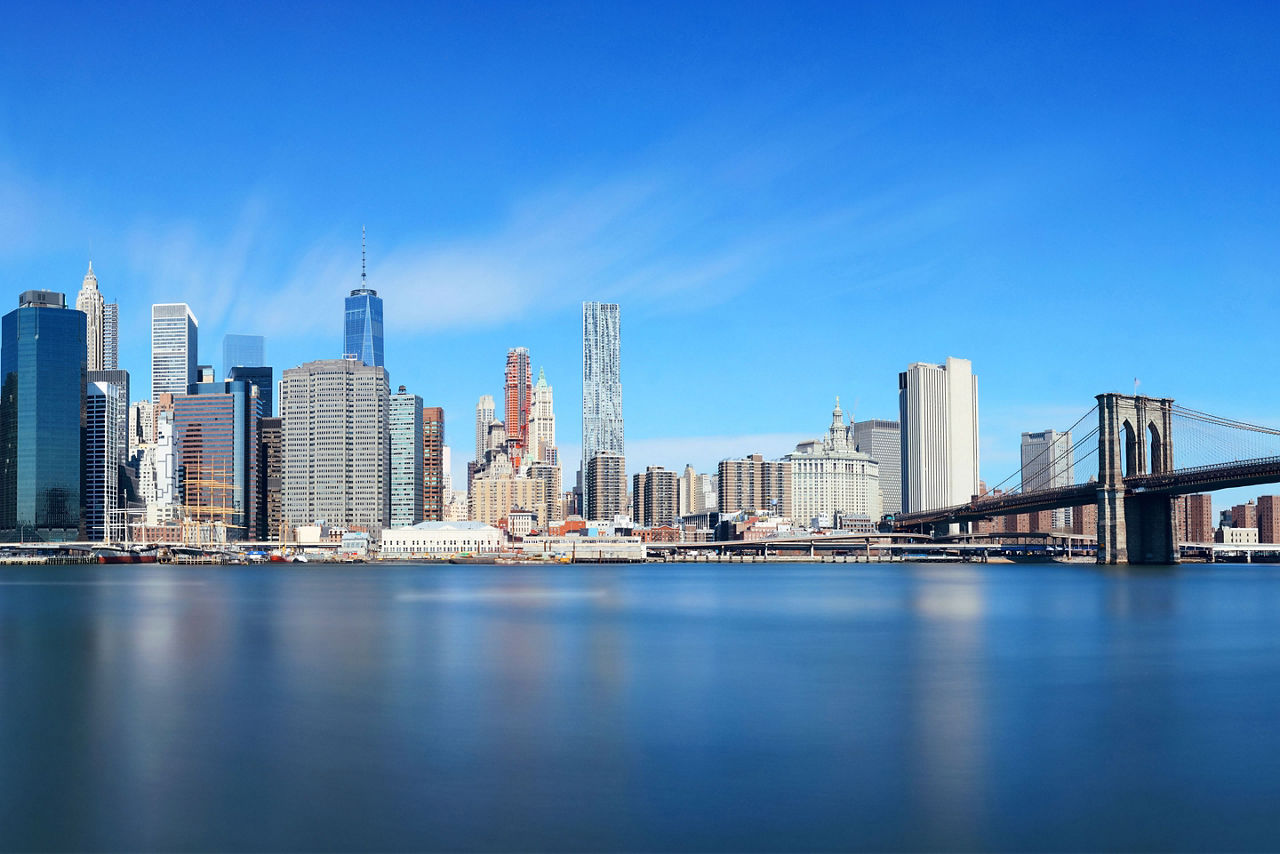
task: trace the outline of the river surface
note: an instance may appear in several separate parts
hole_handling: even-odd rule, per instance
[[[933,565],[675,565],[625,567],[29,567],[0,569],[0,850],[452,850],[1265,849],[1280,849],[1280,567],[1224,565],[1107,573],[1081,567]]]

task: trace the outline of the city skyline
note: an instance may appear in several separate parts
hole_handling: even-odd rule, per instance
[[[216,11],[197,25],[164,13],[125,34],[122,22],[96,8],[52,26],[41,8],[18,9],[12,31],[33,34],[0,52],[10,107],[0,119],[0,198],[14,238],[0,243],[0,276],[16,285],[75,293],[88,261],[121,314],[121,356],[138,393],[150,387],[143,327],[152,302],[188,302],[210,346],[232,331],[267,335],[276,371],[339,355],[336,307],[359,283],[359,227],[370,226],[369,283],[388,304],[386,361],[392,379],[446,409],[450,436],[466,435],[477,394],[498,392],[492,367],[511,346],[527,346],[554,381],[561,413],[578,411],[576,317],[582,299],[620,302],[628,313],[628,466],[706,467],[720,455],[787,453],[838,393],[857,419],[895,417],[892,376],[915,359],[965,356],[983,376],[982,467],[994,480],[1016,469],[1021,432],[1064,427],[1099,391],[1132,387],[1262,423],[1280,423],[1280,410],[1241,377],[1214,370],[1197,353],[1167,346],[1167,329],[1194,326],[1212,293],[1250,293],[1251,307],[1218,355],[1227,362],[1249,359],[1275,310],[1274,166],[1258,143],[1269,139],[1277,59],[1257,38],[1276,11],[1262,6],[1198,14],[1190,8],[1131,11],[1096,6],[1080,18],[967,9],[940,38],[921,11],[803,7],[738,15],[667,72],[598,79],[596,49],[557,50],[601,29],[602,10],[576,9],[553,27],[528,11],[483,24],[463,13],[436,28],[408,9],[403,30],[457,43],[452,61],[427,66],[422,43],[395,40],[356,76],[305,61],[312,50],[341,60],[357,41],[326,28],[321,10],[300,39],[267,52],[305,78],[235,62],[220,49],[241,26],[261,36],[260,24]],[[708,399],[690,365],[723,364],[724,353],[762,330],[791,348],[786,361],[757,354],[754,379],[776,402],[761,408],[745,395]],[[1010,358],[1010,330],[1041,316],[1034,296],[1053,290],[1080,308],[1034,360]],[[642,32],[662,46],[703,29],[657,8],[609,12],[609,33]],[[1104,359],[1080,352],[1077,341],[1093,309],[1134,316],[1126,348]],[[310,92],[328,90],[366,104],[361,122],[317,106]],[[799,284],[839,311],[775,310]],[[265,120],[251,137],[211,119],[232,106]],[[655,47],[611,35],[608,44],[628,68]],[[103,63],[71,46],[87,41],[137,45]],[[350,25],[386,40],[390,12],[373,12]],[[599,122],[600,94],[621,84],[632,96]],[[456,58],[487,53],[494,38],[502,47],[487,74]],[[796,368],[829,363],[835,352],[853,357],[841,375]],[[57,130],[73,114],[97,129],[81,139]],[[577,457],[576,426],[562,423],[561,459]],[[143,68],[165,66],[173,89],[146,82]],[[430,115],[450,115],[450,132],[422,134]],[[1187,46],[1232,61],[1183,63]],[[1112,33],[1125,50],[1096,47],[1094,32]],[[456,363],[446,382],[425,366]],[[57,68],[60,87],[42,83]]]

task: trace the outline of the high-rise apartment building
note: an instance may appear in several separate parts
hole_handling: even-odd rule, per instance
[[[330,525],[363,528],[377,537],[390,520],[390,488],[389,389],[386,370],[354,359],[318,360],[285,371],[280,386],[280,409],[283,422],[283,485],[285,521],[292,527],[324,522]]]
[[[223,366],[223,377],[230,377],[233,368],[261,367],[267,364],[265,358],[265,338],[259,335],[229,333],[224,335],[222,344]]]
[[[152,373],[151,400],[156,401],[161,393],[176,394],[186,394],[189,385],[198,381],[198,322],[187,304],[183,303],[155,304],[152,308]]]
[[[555,520],[559,520],[564,518],[560,492],[561,482],[561,471],[558,463],[535,461],[529,465],[527,476],[532,479],[542,480],[544,484],[544,492],[546,507],[546,518],[541,521],[543,525]]]
[[[35,290],[22,293],[18,307],[0,320],[0,538],[7,542],[80,540],[84,538],[82,478],[87,363],[86,318],[82,311],[67,309],[63,293]]]
[[[179,498],[186,520],[222,532],[227,541],[253,539],[261,533],[259,467],[261,406],[256,386],[246,381],[229,381],[192,384],[190,393],[173,397],[174,440]]]
[[[589,518],[594,521],[610,521],[616,516],[625,515],[627,511],[627,486],[625,476],[625,458],[620,454],[606,450],[600,450],[588,461],[585,477],[584,496]]]
[[[788,461],[767,461],[758,453],[745,458],[721,460],[718,466],[718,509],[723,514],[733,514],[741,512],[768,512],[774,515],[790,518],[792,514],[792,463]]]
[[[1260,543],[1280,543],[1280,496],[1272,495],[1258,496],[1257,502],[1256,517]],[[1207,505],[1209,496],[1204,496]],[[1206,511],[1209,517],[1211,518],[1211,511]],[[1198,496],[1187,496],[1188,499]]]
[[[883,514],[897,515],[902,512],[901,451],[901,431],[899,422],[880,419],[869,419],[853,423],[854,439],[857,450],[870,456],[879,465],[879,484]]]
[[[901,432],[902,497],[903,512],[918,512],[968,502],[978,491],[979,456],[977,379],[968,360],[949,357],[944,365],[914,363],[899,376],[899,401]]]
[[[1230,527],[1237,528],[1257,528],[1257,505],[1251,500],[1243,504],[1233,505],[1231,512],[1232,523]]]
[[[533,388],[531,397],[528,432],[527,449],[532,459],[544,462],[558,463],[556,448],[556,433],[552,386],[547,383],[544,371],[540,369],[537,381]]]
[[[86,387],[84,465],[84,513],[86,536],[90,541],[104,541],[115,539],[110,529],[114,514],[122,505],[119,489],[120,469],[125,453],[126,428],[121,428],[127,409],[127,386],[106,380],[89,380]],[[126,373],[94,371],[91,376],[106,373]]]
[[[277,541],[281,536],[281,528],[284,522],[282,484],[282,418],[261,418],[259,431],[260,441],[259,463],[261,469],[259,481],[262,486],[261,519],[259,538],[265,541]]]
[[[1064,433],[1050,429],[1038,432],[1023,432],[1021,438],[1021,491],[1025,493],[1045,489],[1070,486],[1074,484],[1074,457],[1070,430]],[[1063,530],[1071,528],[1072,508],[1059,508],[1051,511],[1050,517],[1052,530]]]
[[[118,358],[118,304],[106,304],[98,286],[98,282],[91,261],[76,300],[76,309],[86,315],[86,337],[87,371],[113,370],[117,368]]]
[[[522,451],[528,448],[528,429],[532,391],[532,384],[529,352],[527,348],[518,347],[508,350],[505,372],[505,421],[509,440]]]
[[[716,490],[711,474],[698,474],[691,465],[686,465],[678,486],[679,516],[685,516],[708,512],[717,508],[717,499]]]
[[[845,423],[838,397],[827,434],[823,439],[801,443],[794,452],[783,458],[791,463],[791,511],[788,515],[800,525],[825,528],[835,527],[845,517],[861,517],[873,524],[878,523],[882,514],[879,465],[870,455],[857,451],[852,427]]]
[[[645,472],[633,474],[633,488],[632,492],[634,509],[633,517],[637,526],[648,528],[663,526],[674,526],[679,522],[678,505],[678,477],[676,473],[659,466],[648,466]]]
[[[1212,497],[1208,494],[1193,494],[1180,496],[1175,500],[1178,520],[1178,537],[1180,542],[1201,543],[1209,543],[1214,541],[1214,526],[1212,508]],[[1262,498],[1258,505],[1262,507]]]
[[[424,501],[424,414],[421,396],[407,393],[405,386],[399,386],[398,392],[389,398],[389,423],[391,454],[391,528],[409,527],[423,521]]]
[[[582,471],[585,477],[591,459],[599,452],[606,451],[621,457],[625,456],[622,392],[620,377],[620,308],[616,303],[583,302],[583,331]],[[602,518],[591,502],[590,489],[583,492],[587,518],[597,519]]]
[[[475,412],[475,462],[482,463],[485,459],[486,452],[489,448],[488,440],[490,426],[494,419],[495,413],[495,405],[494,398],[490,395],[481,395],[478,400]]]
[[[449,477],[447,455],[448,449],[445,445],[445,414],[442,407],[424,407],[422,411],[423,485],[422,517],[424,521],[443,521]]]

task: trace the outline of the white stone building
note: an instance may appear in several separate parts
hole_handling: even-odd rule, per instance
[[[979,490],[978,388],[970,361],[948,357],[944,365],[914,363],[899,376],[899,401],[901,432],[902,498],[903,510],[908,513],[967,503]]]
[[[381,556],[386,557],[446,557],[463,554],[476,554],[497,552],[503,544],[503,534],[498,528],[478,522],[422,522],[411,527],[383,529],[381,536]]]
[[[870,455],[856,450],[852,427],[845,423],[838,399],[832,414],[832,422],[824,438],[799,444],[794,452],[783,458],[791,463],[791,517],[796,524],[814,527],[835,527],[838,517],[859,516],[878,522],[882,514],[882,500],[879,479],[879,465]]]

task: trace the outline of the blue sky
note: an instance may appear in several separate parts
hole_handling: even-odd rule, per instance
[[[835,394],[860,417],[896,417],[896,374],[910,362],[968,356],[980,378],[983,477],[993,484],[1015,469],[1019,432],[1070,425],[1100,391],[1141,387],[1202,409],[1280,425],[1273,372],[1280,266],[1280,7],[1273,4],[668,4],[664,3],[327,5],[25,4],[9,7],[0,40],[0,278],[9,288],[78,289],[90,251],[104,292],[121,303],[123,361],[139,390],[149,387],[149,304],[187,300],[201,321],[202,361],[219,364],[223,332],[264,333],[276,370],[341,352],[342,296],[359,282],[361,224],[369,228],[369,281],[386,299],[391,380],[446,408],[457,470],[470,453],[475,398],[500,392],[506,348],[526,345],[555,388],[562,453],[573,460],[580,435],[580,300],[620,301],[629,467],[699,465],[746,452],[784,453],[800,437],[824,430]]]

